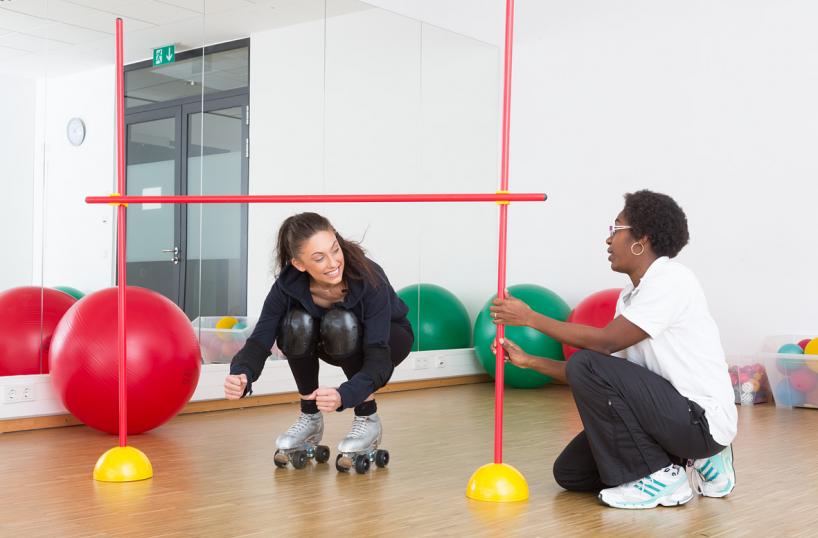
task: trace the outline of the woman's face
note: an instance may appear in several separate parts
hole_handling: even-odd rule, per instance
[[[609,253],[608,260],[610,261],[612,270],[617,272],[628,273],[633,266],[636,256],[631,252],[631,247],[636,241],[629,228],[621,228],[630,226],[622,212],[620,212],[617,216],[614,222],[614,228],[611,232],[606,242],[608,246],[607,252]]]
[[[316,233],[303,243],[296,257],[292,260],[292,264],[300,271],[306,271],[314,281],[322,285],[329,286],[341,283],[343,278],[344,256],[334,232],[328,231],[321,231]]]

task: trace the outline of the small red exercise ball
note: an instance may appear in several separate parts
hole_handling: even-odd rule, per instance
[[[608,289],[596,292],[583,299],[574,309],[566,321],[600,328],[604,327],[613,320],[615,314],[616,304],[621,291],[620,287],[613,289]],[[566,361],[578,349],[564,344],[563,345],[563,350]]]
[[[189,400],[197,386],[201,367],[200,349],[193,327],[184,312],[164,296],[145,288],[127,287],[127,312],[126,353],[128,400],[128,434],[137,434],[156,428],[176,415]],[[54,332],[51,347],[51,379],[55,390],[68,410],[88,426],[112,434],[118,434],[117,288],[108,288],[86,296],[68,311]]]
[[[59,290],[30,286],[9,289],[0,293],[0,376],[49,373],[49,348],[53,332],[61,318],[77,300]]]

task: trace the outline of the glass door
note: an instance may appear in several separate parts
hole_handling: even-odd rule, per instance
[[[185,310],[191,319],[202,316],[246,315],[247,290],[247,204],[192,204],[187,206],[184,227],[187,247],[184,256]],[[232,97],[205,102],[203,113],[199,104],[185,106],[183,111],[186,152],[183,169],[187,194],[212,195],[248,194],[248,95]]]
[[[183,245],[181,234],[181,208],[175,204],[136,204],[129,207],[127,211],[126,237],[127,245],[127,281],[129,285],[145,287],[160,293],[180,305]],[[129,116],[126,125],[126,155],[127,195],[174,195],[180,192],[180,164],[177,153],[180,136],[180,109],[158,110]]]

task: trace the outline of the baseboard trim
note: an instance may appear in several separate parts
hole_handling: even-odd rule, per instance
[[[185,414],[209,412],[246,408],[297,402],[299,398],[297,391],[284,393],[255,396],[239,400],[207,400],[188,403],[179,414]],[[397,392],[451,386],[490,382],[491,378],[486,373],[460,376],[399,382],[392,383],[382,389],[381,393]],[[5,433],[80,425],[80,421],[70,414],[0,420],[0,433]]]

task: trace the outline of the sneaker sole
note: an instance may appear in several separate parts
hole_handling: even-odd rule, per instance
[[[654,499],[652,501],[644,503],[619,503],[606,501],[601,493],[597,496],[601,503],[611,507],[623,509],[648,509],[655,508],[660,505],[667,507],[671,507],[684,505],[695,497],[693,490],[688,487],[689,490]]]
[[[704,492],[701,488],[697,488],[699,494],[705,497],[712,498],[722,498],[728,495],[733,491],[735,487],[735,483],[732,483],[726,491],[714,493],[710,492]]]

